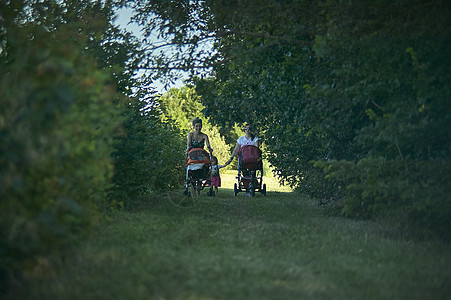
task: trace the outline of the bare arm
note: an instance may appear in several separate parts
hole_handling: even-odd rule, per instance
[[[233,150],[231,158],[228,160],[226,164],[228,164],[232,161],[234,157],[237,153],[240,148],[240,146],[237,142],[235,149]]]
[[[231,157],[233,160],[233,157],[235,157],[238,151],[241,147],[241,145],[237,143],[235,149],[234,149]]]
[[[228,166],[231,162],[232,159],[230,159],[223,165],[219,165],[219,168],[223,168]]]
[[[192,133],[189,133],[187,137],[187,146],[186,151],[187,153],[190,147],[192,135]]]
[[[227,165],[231,163],[228,161],[223,165],[219,165],[218,164],[219,168],[223,168],[227,166]]]
[[[205,139],[207,147],[208,148],[211,153],[213,150],[210,145],[209,139],[208,135],[204,134]]]

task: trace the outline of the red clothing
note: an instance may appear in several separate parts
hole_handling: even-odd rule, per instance
[[[220,176],[212,176],[212,186],[215,187],[221,187],[221,180]]]

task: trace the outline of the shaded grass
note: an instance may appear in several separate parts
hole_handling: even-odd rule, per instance
[[[73,247],[52,263],[46,258],[28,275],[27,279],[12,290],[8,299],[450,299],[451,283],[451,253],[449,246],[433,241],[423,242],[393,238],[390,229],[379,223],[347,220],[324,215],[323,210],[311,201],[294,193],[281,193],[272,185],[267,197],[258,194],[253,199],[240,194],[234,198],[231,190],[222,188],[217,197],[182,198],[179,191],[166,193],[157,198],[149,199],[133,212],[120,212],[97,229],[90,238]]]

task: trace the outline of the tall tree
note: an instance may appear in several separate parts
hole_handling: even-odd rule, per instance
[[[169,69],[184,70],[210,69],[211,79],[193,79],[206,107],[205,112],[221,125],[250,120],[261,128],[265,137],[269,159],[282,179],[314,196],[345,199],[343,212],[351,216],[369,216],[390,210],[397,210],[407,213],[411,220],[447,235],[451,210],[446,197],[449,192],[450,156],[449,108],[450,88],[450,30],[451,11],[449,1],[395,1],[380,0],[368,2],[340,1],[274,1],[206,0],[202,1],[151,1],[137,5],[138,18],[150,33],[155,27],[169,41],[168,46],[174,46],[170,56],[156,52],[162,45],[149,45],[149,61],[163,73]],[[213,41],[213,50],[208,54],[197,42],[206,40]]]
[[[230,156],[230,146],[226,144],[225,139],[221,135],[218,127],[211,124],[211,119],[203,117],[203,112],[205,107],[202,103],[200,98],[193,87],[186,86],[178,89],[174,88],[165,94],[159,97],[158,101],[162,112],[162,118],[165,123],[171,124],[181,131],[186,144],[186,138],[188,133],[193,130],[192,121],[195,117],[200,117],[203,121],[203,126],[202,131],[208,135],[211,145],[214,150],[213,155],[215,155],[220,163],[224,163]]]
[[[115,168],[113,179],[113,186],[110,191],[110,206],[117,207],[133,208],[151,195],[163,191],[181,186],[184,182],[184,152],[185,142],[177,130],[167,124],[161,123],[159,111],[155,109],[146,109],[147,102],[139,100],[139,94],[129,100],[129,104],[123,115],[124,120],[120,129],[120,133],[116,134],[114,148],[112,155]]]
[[[43,255],[57,250],[62,245],[66,245],[98,220],[98,208],[106,205],[106,194],[116,181],[111,181],[113,174],[124,174],[132,164],[120,164],[114,155],[119,147],[113,141],[124,137],[125,132],[131,136],[141,129],[137,126],[125,131],[128,118],[141,118],[137,123],[145,123],[147,132],[154,134],[165,132],[166,136],[171,136],[165,129],[151,131],[150,127],[164,127],[157,117],[145,119],[149,115],[140,113],[141,105],[135,105],[136,100],[127,98],[138,84],[133,78],[138,69],[135,58],[139,57],[138,40],[128,33],[120,30],[113,23],[114,13],[121,1],[51,1],[22,0],[0,2],[0,119],[0,275],[0,292],[4,275],[32,266],[37,255]],[[140,145],[134,144],[136,148],[152,151],[145,140]],[[139,92],[149,94],[148,88],[144,87]],[[161,161],[161,157],[150,156],[155,160]],[[172,174],[168,166],[165,173]],[[128,172],[136,177],[137,173]]]

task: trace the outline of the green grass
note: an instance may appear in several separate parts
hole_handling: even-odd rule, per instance
[[[269,191],[266,197],[259,194],[252,198],[240,194],[235,198],[230,187],[234,182],[234,174],[223,174],[223,187],[217,197],[206,197],[204,191],[199,198],[183,198],[180,191],[173,191],[151,199],[132,212],[121,212],[99,226],[90,237],[69,249],[62,256],[42,258],[36,268],[28,273],[25,282],[17,282],[6,299],[451,299],[451,252],[449,246],[433,241],[418,241],[403,239],[381,224],[326,216],[323,210],[312,201],[294,193],[284,193],[285,187],[279,187],[273,179],[265,178]]]
[[[222,189],[220,188],[219,192],[221,193],[221,190],[224,189],[233,195],[233,184],[238,182],[237,181],[236,177],[237,175],[237,171],[233,170],[230,170],[226,171],[221,171],[221,175]],[[267,189],[268,191],[279,192],[290,192],[293,190],[287,186],[283,186],[279,184],[277,179],[271,176],[271,177],[264,176],[262,182],[266,184],[267,185]]]

